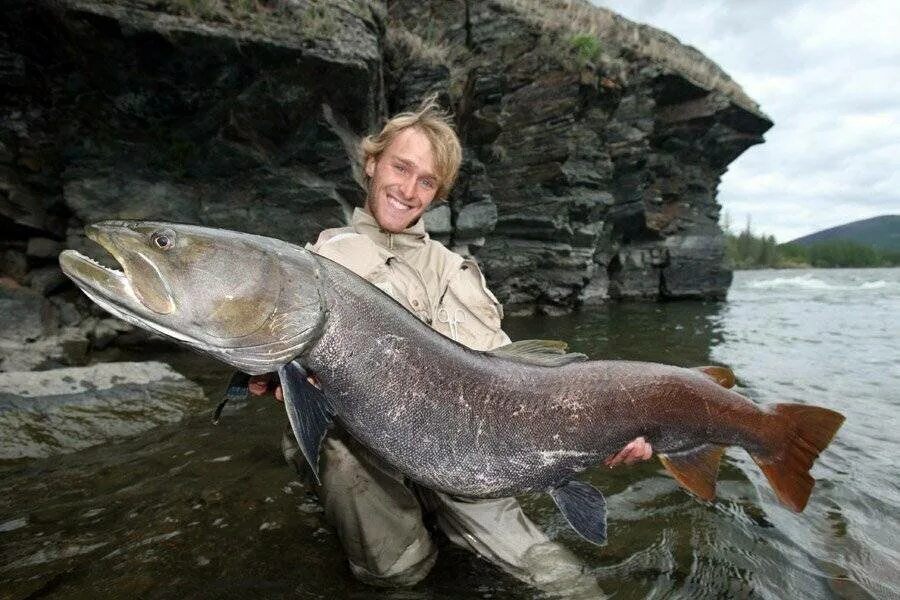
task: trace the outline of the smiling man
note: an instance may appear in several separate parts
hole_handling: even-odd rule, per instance
[[[426,134],[416,128],[408,128],[399,132],[391,143],[376,158],[373,154],[366,158],[365,171],[370,182],[369,196],[366,207],[383,230],[395,233],[401,232],[415,222],[429,206],[437,193],[439,180],[435,170],[430,141]]]
[[[462,157],[461,145],[447,117],[430,98],[416,112],[402,113],[389,120],[380,133],[363,139],[361,149],[366,179],[367,198],[364,209],[356,209],[349,227],[325,230],[310,249],[341,264],[375,284],[439,332],[477,350],[489,350],[510,342],[501,328],[502,307],[488,289],[477,264],[450,251],[427,235],[421,216],[434,201],[445,199],[457,176]],[[598,592],[593,578],[583,574],[579,561],[564,548],[554,543],[527,518],[514,498],[479,500],[456,498],[418,486],[379,460],[338,428],[326,438],[321,452],[319,496],[347,554],[351,571],[360,579],[375,586],[411,586],[427,575],[437,557],[437,548],[426,521],[443,531],[452,542],[471,550],[528,584],[554,592],[581,590],[591,597]],[[639,437],[606,463],[610,465],[649,458],[651,447]],[[251,393],[265,394],[271,382],[263,376],[251,379]]]

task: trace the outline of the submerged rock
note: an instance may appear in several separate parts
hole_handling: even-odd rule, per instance
[[[39,457],[71,452],[95,445],[134,435],[163,424],[177,422],[202,407],[205,397],[200,387],[161,362],[125,362],[99,364],[94,366],[53,369],[48,371],[0,373],[0,459]]]

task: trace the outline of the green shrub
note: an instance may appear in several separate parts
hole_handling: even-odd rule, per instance
[[[568,39],[571,46],[583,60],[591,62],[595,61],[599,56],[601,52],[601,45],[597,36],[585,33],[574,35]]]

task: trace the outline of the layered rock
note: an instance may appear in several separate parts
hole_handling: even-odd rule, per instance
[[[610,299],[723,297],[731,277],[724,265],[715,189],[728,164],[761,136],[772,123],[727,75],[701,54],[664,33],[583,3],[518,0],[434,2],[344,0],[328,3],[305,0],[265,3],[128,0],[7,1],[0,31],[0,273],[41,296],[55,295],[54,306],[73,310],[53,262],[60,245],[96,252],[81,236],[82,224],[106,218],[143,218],[193,222],[306,242],[322,228],[342,225],[362,199],[355,143],[390,113],[413,106],[426,94],[435,93],[454,111],[466,151],[462,174],[449,202],[428,215],[428,225],[440,240],[479,259],[496,294],[515,310],[557,312]]]
[[[630,22],[609,11],[578,2],[534,2],[510,1],[426,4],[403,0],[392,5],[392,19],[412,27],[417,34],[448,47],[461,131],[478,176],[462,183],[463,193],[454,197],[454,214],[461,217],[471,202],[496,204],[497,222],[481,249],[471,248],[482,263],[495,292],[514,308],[558,312],[583,303],[603,302],[611,298],[723,298],[732,277],[726,266],[715,190],[728,164],[752,144],[760,143],[771,122],[731,79],[709,59],[661,31]],[[477,179],[479,193],[473,197],[464,187]]]

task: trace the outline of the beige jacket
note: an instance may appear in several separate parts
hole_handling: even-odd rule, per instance
[[[429,237],[422,220],[399,234],[384,233],[372,216],[362,209],[356,208],[349,227],[324,230],[314,244],[307,248],[348,268],[380,288],[437,331],[469,347],[479,350],[489,350],[509,343],[509,337],[501,330],[502,306],[488,289],[477,263],[463,258]]]

